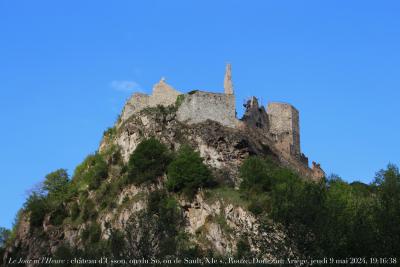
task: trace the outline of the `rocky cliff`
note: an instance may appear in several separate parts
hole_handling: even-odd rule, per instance
[[[40,225],[32,226],[29,211],[22,211],[15,236],[3,257],[5,262],[21,257],[25,259],[39,259],[45,256],[51,256],[61,258],[73,255],[80,255],[84,258],[104,250],[104,244],[110,244],[115,247],[122,242],[125,248],[112,253],[112,257],[120,259],[161,256],[170,257],[175,256],[212,255],[216,257],[241,256],[245,251],[250,255],[266,259],[279,259],[298,255],[297,249],[282,226],[274,222],[267,216],[258,216],[249,211],[247,202],[238,189],[240,182],[238,171],[243,161],[251,155],[257,155],[270,158],[277,164],[289,165],[296,169],[296,165],[282,159],[269,140],[258,134],[256,130],[244,127],[236,129],[226,127],[212,121],[188,125],[176,120],[176,106],[165,107],[159,106],[145,109],[131,116],[123,122],[117,122],[115,127],[105,132],[98,151],[107,164],[105,179],[94,189],[82,183],[80,178],[85,172],[85,168],[90,169],[91,163],[78,167],[71,182],[77,189],[61,203],[59,210],[46,213]],[[165,187],[166,174],[159,176],[155,182],[138,185],[121,182],[130,156],[141,142],[151,137],[157,139],[172,151],[177,151],[182,145],[188,145],[198,151],[215,178],[217,186],[201,189],[190,199],[178,193],[166,192]],[[166,204],[167,213],[161,206],[163,199],[172,200],[176,207],[171,215]],[[91,242],[97,244],[90,252],[83,253]],[[60,208],[63,215],[61,221],[56,221]],[[163,241],[174,239],[173,245],[163,244]],[[158,198],[156,208],[151,211],[151,204]],[[28,266],[39,265],[29,261]],[[164,225],[163,218],[169,218]]]

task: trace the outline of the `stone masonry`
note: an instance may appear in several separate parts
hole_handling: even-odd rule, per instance
[[[231,64],[227,64],[226,67],[226,69],[224,81],[224,90],[225,94],[230,95],[234,95],[233,86],[231,71]]]
[[[173,88],[165,82],[165,78],[162,78],[159,83],[154,85],[152,95],[148,95],[141,93],[134,93],[132,97],[128,100],[124,107],[121,117],[122,122],[127,120],[131,115],[140,111],[147,107],[155,107],[158,105],[167,106],[175,104],[177,98],[181,93]]]
[[[299,112],[291,105],[284,103],[278,103],[274,102],[268,104],[267,112],[269,119],[270,124],[269,131],[271,136],[281,150],[288,154],[299,158],[301,154],[300,151],[300,143],[299,120]]]
[[[235,128],[239,122],[236,118],[235,103],[235,97],[231,94],[222,94],[199,91],[194,92],[186,95],[177,112],[177,119],[182,122],[189,124],[200,123],[208,120],[212,120],[218,122],[227,127]]]

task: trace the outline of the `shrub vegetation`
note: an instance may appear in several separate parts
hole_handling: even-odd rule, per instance
[[[368,185],[358,182],[349,184],[337,176],[333,176],[320,182],[311,182],[300,177],[290,170],[278,166],[272,162],[261,158],[253,158],[249,157],[243,164],[240,170],[242,180],[241,191],[250,200],[249,209],[257,215],[271,217],[274,221],[282,223],[288,230],[288,234],[300,249],[303,254],[312,257],[333,257],[337,258],[354,257],[378,257],[383,256],[392,257],[400,255],[400,225],[394,221],[400,221],[400,174],[398,168],[389,164],[386,170],[381,170],[372,184]]]
[[[146,182],[152,182],[164,174],[167,167],[171,160],[171,154],[165,145],[161,143],[154,138],[150,138],[141,142],[137,147],[130,157],[128,164],[128,179],[135,184],[140,184]]]
[[[167,174],[168,178],[167,182],[167,186],[170,191],[179,192],[183,192],[186,196],[190,197],[194,195],[199,188],[209,186],[213,184],[213,178],[211,172],[208,168],[204,163],[199,153],[194,151],[191,147],[185,145],[180,148],[176,156],[169,166],[168,165]]]
[[[75,170],[74,177],[73,179],[79,189],[81,190],[83,186],[88,185],[89,189],[92,190],[96,189],[100,186],[101,182],[105,180],[108,176],[108,167],[106,162],[101,154],[97,153],[88,156]]]

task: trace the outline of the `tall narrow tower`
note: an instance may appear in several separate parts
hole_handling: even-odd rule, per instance
[[[226,70],[224,80],[224,90],[225,94],[232,95],[234,94],[233,87],[232,79],[231,74],[231,65],[229,62],[226,66]]]

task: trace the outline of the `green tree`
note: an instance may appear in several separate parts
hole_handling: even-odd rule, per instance
[[[108,167],[107,163],[104,159],[103,155],[99,154],[100,153],[96,153],[86,157],[84,161],[80,165],[76,167],[73,177],[72,186],[81,190],[87,186],[88,186],[90,190],[94,190],[98,188],[101,184],[108,176]]]
[[[378,248],[383,245],[377,240],[378,234],[376,223],[377,218],[375,213],[376,207],[376,195],[372,193],[371,186],[364,185],[358,182],[354,182],[349,184],[338,177],[334,177],[327,181],[327,191],[322,212],[319,213],[321,218],[318,245],[323,249],[326,256],[335,257],[347,257],[351,256],[356,257],[379,256]]]
[[[50,194],[65,193],[66,190],[69,183],[69,177],[67,171],[64,169],[59,169],[46,175],[45,179],[43,183],[43,189],[47,191],[49,195]]]
[[[241,189],[249,190],[262,191],[270,191],[272,187],[273,181],[272,173],[273,167],[271,163],[260,157],[254,156],[255,157],[250,157],[245,160],[244,161],[239,170],[239,175],[242,180],[241,185],[240,184]]]
[[[173,255],[176,253],[177,247],[177,242],[179,226],[182,223],[181,218],[181,214],[177,202],[173,197],[169,197],[165,191],[161,190],[159,191],[155,191],[150,194],[147,205],[148,213],[150,215],[156,215],[158,219],[156,224],[157,232],[161,233],[159,238],[160,242],[160,256]]]
[[[167,187],[169,190],[177,192],[182,191],[185,195],[190,197],[194,195],[200,187],[204,187],[209,186],[213,184],[213,178],[210,171],[204,163],[199,153],[194,151],[191,147],[185,145],[180,148],[175,158],[168,167],[167,173],[168,177],[167,183]]]
[[[168,150],[166,146],[154,138],[150,138],[141,142],[137,147],[130,157],[128,164],[128,179],[132,182],[136,184],[140,184],[146,182],[151,182],[156,180],[157,178],[165,173],[167,167],[171,160],[171,155]]]
[[[105,180],[108,176],[108,167],[106,162],[102,156],[100,154],[96,153],[93,158],[91,165],[86,173],[85,179],[87,180],[89,185],[89,189],[93,190],[98,188],[101,184],[101,182]]]
[[[375,179],[374,184],[377,188],[378,203],[377,214],[377,224],[379,231],[379,240],[381,244],[380,249],[380,254],[389,257],[400,256],[400,179],[400,175],[398,167],[392,164],[388,164],[387,169],[378,172]]]

